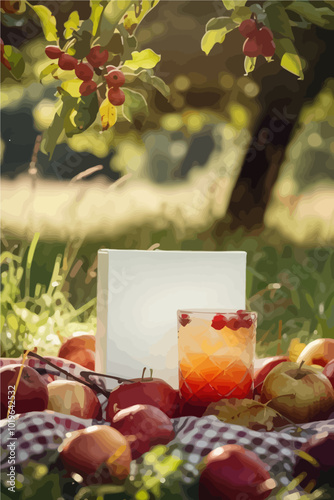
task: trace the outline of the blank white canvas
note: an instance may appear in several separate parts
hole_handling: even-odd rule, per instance
[[[246,252],[226,252],[109,250],[104,249],[98,252],[97,331],[97,349],[96,371],[128,378],[140,377],[143,367],[153,368],[155,377],[161,377],[176,388],[178,384],[177,317],[177,309],[189,309],[237,310],[245,308],[246,262]]]

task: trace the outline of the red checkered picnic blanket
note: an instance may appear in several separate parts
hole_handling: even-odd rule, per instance
[[[297,426],[288,426],[279,432],[260,432],[237,425],[225,423],[218,420],[216,416],[199,417],[184,417],[173,419],[175,438],[169,445],[177,444],[187,456],[187,462],[184,468],[184,480],[187,481],[198,474],[197,466],[205,456],[213,449],[223,445],[237,443],[254,452],[262,459],[281,486],[286,486],[292,479],[292,471],[296,458],[296,451],[315,434],[334,430],[334,419],[306,424],[298,426],[299,431],[296,433]],[[23,466],[25,462],[32,460],[47,464],[44,460],[48,451],[57,449],[68,432],[94,425],[111,425],[104,420],[107,400],[103,395],[99,395],[103,410],[102,420],[82,419],[57,413],[52,411],[34,412],[18,415],[15,421],[16,461],[18,466]],[[0,468],[4,470],[8,465],[8,457],[9,451],[5,446],[11,439],[7,419],[3,419],[0,423],[0,430],[2,451]],[[66,376],[38,360],[30,358],[26,363],[38,370],[45,370],[44,377],[65,378]],[[66,360],[48,358],[60,367],[80,378],[82,367]],[[7,359],[1,358],[0,366],[19,362],[17,359]]]

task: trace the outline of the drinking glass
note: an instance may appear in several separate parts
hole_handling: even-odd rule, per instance
[[[248,396],[252,397],[253,387],[257,313],[242,310],[236,311],[179,310],[177,313],[178,321],[179,382],[179,386],[182,398],[188,403],[196,405],[203,405],[225,398],[244,398]]]

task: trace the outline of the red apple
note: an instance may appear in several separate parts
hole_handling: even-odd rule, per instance
[[[116,387],[110,394],[106,410],[107,420],[111,422],[114,416],[118,410],[124,409],[137,404],[151,405],[158,408],[171,418],[172,418],[179,401],[178,392],[167,383],[161,379],[157,378],[146,379],[142,377],[141,379],[133,379],[134,383],[124,383]]]
[[[319,365],[324,367],[330,361],[334,359],[334,339],[325,338],[321,338],[313,341],[308,344],[303,350],[300,354],[297,360],[297,363],[301,363],[303,360],[306,365]]]
[[[104,50],[101,49],[101,46],[97,45],[97,46],[92,47],[89,53],[86,57],[89,64],[95,68],[102,66],[107,62],[108,58],[108,52],[106,49]]]
[[[64,441],[60,448],[60,456],[66,470],[71,473],[75,472],[81,475],[87,484],[92,484],[94,476],[98,478],[99,482],[104,483],[112,482],[115,479],[123,481],[128,475],[130,470],[131,454],[130,447],[126,439],[120,432],[113,428],[106,425],[95,425],[74,432]]]
[[[175,436],[172,423],[168,416],[156,407],[148,405],[135,405],[117,412],[112,421],[112,426],[118,430],[122,434],[127,437],[130,445],[133,459],[137,458],[147,451],[153,446],[159,444],[168,444]]]
[[[283,362],[289,361],[289,358],[286,356],[275,356],[269,357],[264,359],[261,368],[255,370],[254,379],[254,390],[255,394],[260,395],[261,393],[262,387],[264,380],[268,374],[274,367]]]
[[[238,28],[243,37],[248,38],[250,38],[255,37],[258,32],[257,26],[255,20],[253,19],[247,19],[243,21],[242,21]]]
[[[312,488],[322,486],[318,482],[321,474],[324,482],[331,483],[331,486],[334,486],[333,476],[334,464],[334,432],[322,432],[311,437],[302,447],[297,453],[297,459],[295,464],[293,473],[294,477],[298,477],[301,474],[306,475],[300,483],[303,488],[308,490],[308,484]]]
[[[95,392],[87,386],[76,381],[64,380],[57,380],[48,384],[49,401],[47,406],[49,410],[88,419],[96,418],[101,410],[101,406]]]
[[[90,370],[95,370],[95,352],[89,349],[82,348],[78,348],[72,350],[67,354],[65,359],[76,363]]]
[[[19,381],[17,385],[18,375],[22,364],[13,364],[5,366],[0,369],[1,389],[1,419],[7,417],[9,404],[16,388],[15,400],[15,406],[13,403],[11,415],[16,414],[34,411],[43,411],[47,408],[48,402],[48,392],[47,383],[41,375],[33,368],[29,366],[23,366],[22,373]]]
[[[59,357],[67,359],[67,355],[77,349],[81,349],[81,348],[90,350],[95,352],[95,336],[91,334],[84,334],[82,335],[75,335],[67,339],[60,348],[58,355]]]
[[[254,452],[249,451],[238,445],[231,444],[220,447],[210,452],[204,460],[203,467],[199,481],[199,500],[234,500],[244,498],[248,500],[263,500],[267,498],[272,490],[276,486],[276,482],[270,477],[265,465]]]
[[[269,406],[273,408],[287,418],[296,423],[304,423],[327,418],[330,412],[334,407],[334,390],[329,380],[315,368],[310,366],[304,366],[291,362],[283,362],[272,369],[265,379],[263,385],[261,395],[261,402],[265,403],[269,402]]]
[[[328,378],[331,383],[333,388],[334,388],[334,359],[327,363],[322,373]]]

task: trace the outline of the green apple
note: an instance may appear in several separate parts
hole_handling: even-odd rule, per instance
[[[327,418],[331,410],[334,410],[334,390],[329,380],[315,368],[292,362],[283,362],[276,366],[267,376],[264,381],[261,394],[261,402],[266,403],[280,413],[295,423],[303,423]]]

